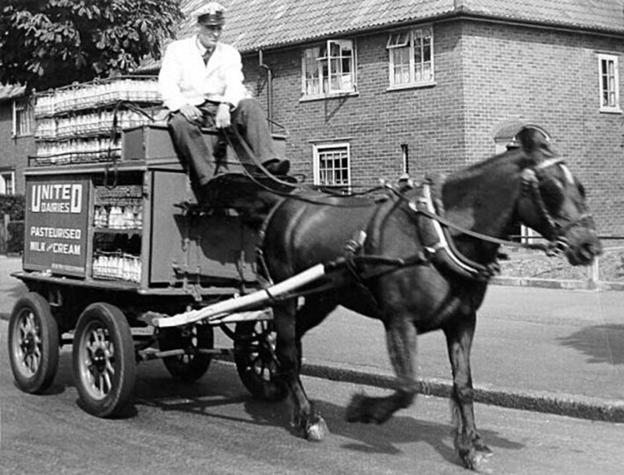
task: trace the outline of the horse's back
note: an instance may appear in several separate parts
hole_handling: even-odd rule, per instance
[[[281,275],[273,276],[279,279],[304,270],[319,263],[326,263],[344,255],[347,242],[365,229],[375,210],[375,203],[369,199],[357,198],[329,197],[325,195],[307,194],[286,199],[280,204],[269,218],[265,231],[263,250],[269,261],[282,263],[281,269],[271,269]]]

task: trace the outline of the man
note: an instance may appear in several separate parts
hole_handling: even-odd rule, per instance
[[[165,105],[170,111],[169,126],[173,140],[181,157],[194,172],[201,196],[206,190],[206,185],[214,175],[213,153],[203,140],[200,128],[213,125],[220,129],[236,126],[257,158],[273,174],[284,175],[288,172],[290,163],[286,160],[279,160],[274,150],[272,139],[263,110],[257,101],[249,96],[243,84],[242,62],[239,52],[232,46],[219,42],[224,22],[225,7],[216,2],[209,2],[197,12],[198,33],[193,37],[172,42],[166,49],[159,76],[159,88]],[[239,157],[244,161],[248,157]]]

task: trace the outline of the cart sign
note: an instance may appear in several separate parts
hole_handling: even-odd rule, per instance
[[[87,178],[75,177],[62,178],[55,176],[53,177],[33,177],[28,180],[26,186],[26,202],[24,264],[25,270],[38,270],[49,271],[54,274],[65,274],[85,277],[86,272],[86,253],[89,195],[90,182]]]

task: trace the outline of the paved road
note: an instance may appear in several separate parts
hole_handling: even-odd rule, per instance
[[[321,443],[310,443],[291,434],[287,403],[272,404],[252,400],[238,379],[234,365],[215,362],[198,384],[186,385],[172,382],[161,363],[154,361],[140,365],[135,393],[135,414],[126,419],[104,420],[87,415],[76,405],[77,393],[72,381],[69,348],[62,351],[60,371],[48,395],[38,396],[21,393],[13,384],[8,365],[0,364],[0,474],[173,474],[333,474],[465,474],[453,451],[448,400],[434,397],[420,397],[413,406],[396,414],[394,418],[384,425],[348,424],[343,417],[352,393],[387,394],[386,390],[308,377],[302,378],[310,396],[327,421],[331,434]],[[618,475],[624,465],[624,453],[621,449],[623,425],[535,413],[476,404],[477,422],[482,435],[495,454],[481,468],[497,474],[522,475],[597,474]],[[0,341],[6,336],[7,321],[0,321]],[[0,361],[5,362],[6,347],[0,347]]]
[[[606,420],[610,419],[614,407],[619,421],[624,413],[624,291],[591,291],[535,288],[491,285],[480,313],[473,351],[473,378],[477,387],[484,391],[484,400],[514,407],[539,406],[543,401],[555,403],[535,408],[546,411],[557,410],[562,402],[569,402],[573,411],[564,410],[559,413],[569,414],[581,407],[576,415],[593,417],[592,408],[607,408]],[[392,374],[385,347],[383,331],[379,323],[339,309],[304,339],[304,361],[310,365],[374,375],[388,376]],[[419,369],[421,378],[449,384],[450,372],[443,335],[438,332],[421,336],[419,340]],[[8,272],[20,269],[19,259],[0,257],[0,316],[9,314],[14,299],[24,290],[20,283],[8,276]],[[217,343],[231,348],[231,343],[218,332]],[[519,396],[528,395],[524,403]],[[341,376],[334,372],[329,376]]]

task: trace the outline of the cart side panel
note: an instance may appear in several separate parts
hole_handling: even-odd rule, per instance
[[[91,195],[91,181],[88,176],[80,175],[73,176],[53,175],[27,177],[26,188],[25,237],[23,265],[24,270],[48,271],[53,274],[85,277],[88,249],[89,199]]]
[[[152,200],[150,226],[149,252],[150,256],[149,279],[150,285],[154,285],[181,282],[185,279],[219,282],[241,280],[241,272],[246,282],[256,281],[252,264],[255,254],[256,234],[241,224],[238,216],[220,215],[199,215],[185,214],[177,204],[194,199],[187,175],[182,172],[158,170],[152,172],[151,196]]]

